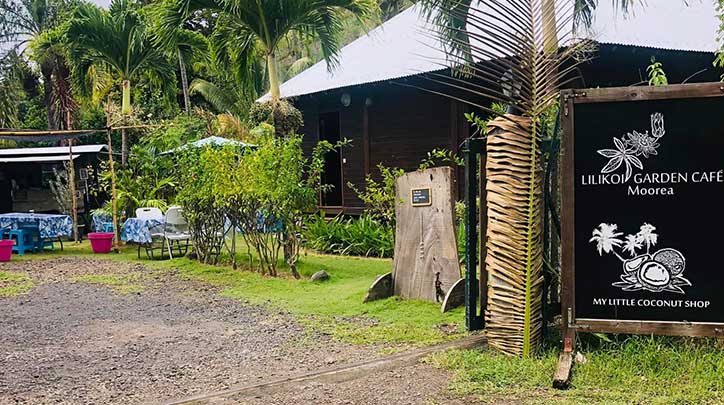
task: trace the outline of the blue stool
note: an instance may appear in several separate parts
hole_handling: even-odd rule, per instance
[[[114,232],[113,223],[111,222],[107,223],[105,223],[104,226],[103,232],[110,233]]]
[[[19,256],[24,254],[26,250],[37,251],[38,247],[35,237],[37,235],[39,241],[39,234],[36,234],[32,228],[20,228],[20,229],[9,230],[9,239],[14,239],[16,242],[12,248],[13,252],[17,252]]]

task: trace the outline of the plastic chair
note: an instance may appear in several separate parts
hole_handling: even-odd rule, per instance
[[[164,219],[164,215],[162,211],[158,208],[150,207],[144,207],[136,209],[135,214],[137,218],[142,219],[154,219],[160,221]]]
[[[163,239],[168,249],[169,257],[173,259],[173,251],[175,248],[180,257],[187,253],[191,238],[187,222],[183,216],[183,211],[181,207],[173,206],[175,207],[169,207],[165,216],[164,232]],[[175,241],[175,247],[173,245]]]

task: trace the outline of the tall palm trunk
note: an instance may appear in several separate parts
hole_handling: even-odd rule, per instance
[[[279,79],[276,59],[274,53],[269,53],[267,56],[267,63],[269,74],[269,80],[271,97],[274,101],[280,99],[280,83]]]
[[[52,67],[47,62],[41,64],[40,68],[43,79],[44,97],[44,101],[46,108],[48,130],[54,130],[60,128],[56,119],[57,115],[55,106],[52,99],[53,98],[52,91]]]
[[[130,81],[125,78],[122,82],[122,103],[121,114],[124,116],[128,116],[132,113],[131,104],[131,88]],[[122,136],[121,139],[121,163],[123,167],[126,167],[128,160],[128,142],[127,131],[124,127],[121,131]]]
[[[188,115],[190,112],[190,103],[189,88],[186,68],[182,52],[179,47],[177,50],[181,80],[183,95],[184,106],[184,110]]]

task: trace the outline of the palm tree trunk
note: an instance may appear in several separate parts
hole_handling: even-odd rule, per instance
[[[126,168],[128,161],[128,146],[127,131],[124,127],[121,130],[121,159],[122,167]]]
[[[558,52],[558,37],[557,22],[555,12],[555,0],[543,0],[542,7],[542,17],[543,43],[545,54],[554,54]]]
[[[46,107],[47,121],[47,126],[49,130],[54,130],[59,128],[56,118],[57,116],[55,106],[52,99],[52,68],[47,63],[43,63],[40,67],[43,79],[44,97],[44,102]]]
[[[124,115],[130,115],[132,111],[131,108],[131,96],[130,92],[131,88],[130,80],[122,80],[122,106],[121,113]]]
[[[270,90],[272,100],[276,100],[280,99],[280,85],[276,61],[274,53],[267,54],[267,62],[269,74]]]
[[[188,115],[190,112],[190,103],[189,88],[186,68],[182,53],[180,48],[177,49],[179,65],[181,80],[183,95],[184,106],[184,110]]]

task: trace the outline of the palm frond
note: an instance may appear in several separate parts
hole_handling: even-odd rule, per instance
[[[199,94],[219,112],[234,111],[236,101],[228,91],[207,80],[195,78],[190,85],[190,94]]]
[[[443,17],[430,17],[438,23],[434,36],[441,41],[449,41],[446,66],[463,74],[428,74],[427,79],[441,90],[435,90],[488,112],[498,118],[488,123],[487,144],[487,205],[488,219],[487,234],[488,306],[486,312],[486,331],[491,345],[507,353],[528,356],[540,341],[542,322],[540,309],[542,304],[542,191],[541,120],[558,96],[559,89],[572,78],[576,66],[583,58],[573,59],[584,49],[585,43],[574,39],[573,22],[577,4],[552,0],[491,0],[487,1],[449,0],[427,0],[431,11]],[[491,101],[513,105],[522,115],[501,114],[490,106]],[[506,91],[500,83],[504,77],[512,78],[518,91]],[[469,49],[468,55],[459,49]],[[449,25],[451,19],[458,23]]]

